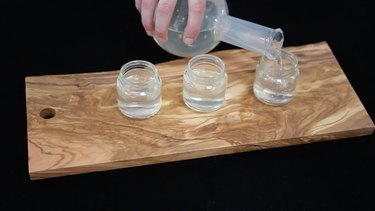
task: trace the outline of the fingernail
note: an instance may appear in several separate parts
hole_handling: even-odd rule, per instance
[[[184,41],[185,44],[189,45],[193,44],[194,40],[190,38],[185,38]]]
[[[166,42],[168,40],[164,38],[161,38],[157,37],[158,42],[161,43],[161,44]]]
[[[147,35],[149,36],[153,36],[153,33],[150,31],[146,31]]]

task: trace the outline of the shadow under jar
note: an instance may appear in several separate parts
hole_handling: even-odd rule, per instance
[[[202,54],[194,57],[189,60],[187,67],[184,73],[183,82],[183,99],[186,105],[190,108],[197,111],[202,112],[207,112],[214,111],[220,108],[223,104],[225,100],[225,95],[227,84],[227,75],[224,62],[219,58],[215,56],[207,54]]]
[[[120,111],[125,115],[131,118],[144,119],[152,116],[156,114],[160,109],[162,101],[161,92],[161,88],[162,82],[157,69],[152,63],[142,60],[136,60],[127,63],[121,67],[120,73],[117,79],[117,92],[118,96],[117,98]]]

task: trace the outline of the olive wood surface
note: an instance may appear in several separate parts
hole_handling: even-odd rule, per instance
[[[374,129],[373,123],[326,42],[284,48],[298,57],[300,74],[294,99],[286,105],[277,107],[265,105],[255,98],[252,89],[256,66],[260,54],[240,49],[211,52],[225,61],[228,77],[228,83],[225,105],[215,112],[201,113],[189,109],[182,100],[182,77],[188,58],[157,64],[163,82],[162,95],[163,102],[160,110],[155,116],[145,120],[130,119],[121,114],[117,106],[116,81],[119,71],[58,75],[50,75],[25,77],[26,86],[29,172],[31,180],[115,169],[212,156],[339,139],[372,134]]]

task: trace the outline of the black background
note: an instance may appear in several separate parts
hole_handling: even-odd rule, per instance
[[[27,133],[24,77],[29,76],[103,71],[119,69],[126,62],[136,59],[142,59],[157,63],[178,58],[162,50],[144,31],[133,1],[124,0],[115,2],[94,1],[77,3],[34,1],[0,3],[1,17],[0,35],[1,39],[1,121],[1,187],[0,210],[191,210],[375,210],[375,152],[374,135],[319,143],[183,161],[33,181],[28,178]],[[375,9],[371,1],[314,1],[294,3],[287,1],[264,1],[228,1],[230,15],[274,28],[281,27],[285,34],[285,47],[327,41],[370,116],[374,121],[374,76],[374,38],[373,34]],[[230,49],[236,47],[221,43],[215,50]]]

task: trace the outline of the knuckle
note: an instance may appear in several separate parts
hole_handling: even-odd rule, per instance
[[[160,13],[168,13],[172,12],[173,8],[174,10],[173,6],[174,6],[172,2],[173,1],[161,1],[160,3],[159,1],[158,8],[158,9]]]
[[[138,9],[140,9],[142,4],[141,0],[135,0],[135,7]]]
[[[203,3],[196,3],[198,4],[189,5],[189,10],[191,10],[191,12],[196,13],[203,13],[205,10],[205,4]]]
[[[144,8],[152,8],[152,7],[154,3],[154,1],[146,0],[142,1],[141,2],[141,6]]]

